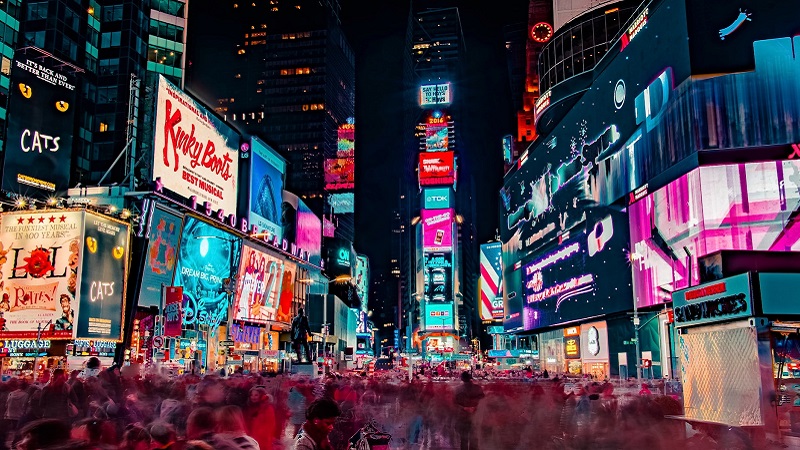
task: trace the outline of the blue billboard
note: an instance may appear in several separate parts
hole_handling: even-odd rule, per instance
[[[258,227],[259,231],[265,231],[277,236],[279,240],[283,238],[281,222],[282,204],[282,196],[284,185],[284,178],[286,170],[286,162],[275,150],[259,139],[254,136],[251,141],[252,156],[250,186],[250,214],[249,223]]]
[[[452,196],[452,191],[450,187],[445,187],[443,188],[427,188],[423,189],[423,209],[448,209],[453,207]]]
[[[435,331],[454,330],[454,305],[452,302],[444,303],[430,303],[424,302],[424,331]]]
[[[149,218],[148,244],[144,271],[141,281],[141,288],[137,305],[145,307],[160,305],[162,293],[161,286],[171,286],[175,270],[183,221],[182,216],[170,212],[155,205]]]
[[[208,325],[214,331],[222,321],[226,320],[231,297],[226,291],[225,281],[231,279],[237,272],[241,247],[241,239],[194,216],[187,216],[184,223],[184,230],[182,234],[174,285],[183,287],[184,326]]]

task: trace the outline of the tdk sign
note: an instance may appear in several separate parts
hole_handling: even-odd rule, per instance
[[[424,189],[424,200],[423,209],[447,209],[452,207],[450,200],[451,196],[451,191],[449,187],[447,188],[434,188]]]

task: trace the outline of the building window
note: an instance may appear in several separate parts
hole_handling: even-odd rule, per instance
[[[121,45],[121,31],[117,31],[113,32],[102,33],[101,38],[101,48],[118,47]]]
[[[11,60],[3,55],[1,63],[0,64],[0,73],[4,74],[5,75],[10,75],[11,64]]]
[[[109,6],[103,7],[103,20],[107,22],[121,21],[123,18],[123,5],[115,5],[113,6]]]
[[[26,16],[27,20],[34,20],[45,19],[47,16],[48,2],[38,2],[34,3],[29,3]]]

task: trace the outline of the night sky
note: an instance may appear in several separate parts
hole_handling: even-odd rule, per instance
[[[402,95],[414,95],[402,92],[402,55],[408,16],[408,1],[387,2],[343,2],[342,13],[343,26],[356,56],[356,195],[356,250],[369,256],[374,276],[387,269],[390,256],[392,210],[397,209],[398,181],[400,174],[402,144],[400,140],[402,129]],[[528,0],[504,0],[493,3],[494,9],[489,10],[483,2],[456,1],[449,4],[459,8],[467,51],[465,56],[466,78],[456,94],[468,96],[471,100],[465,110],[474,126],[456,131],[467,153],[461,156],[470,160],[469,166],[481,169],[474,175],[477,197],[477,243],[484,243],[494,238],[497,225],[497,200],[503,173],[501,142],[502,136],[515,133],[515,113],[512,109],[510,89],[503,37],[503,25],[527,21]]]

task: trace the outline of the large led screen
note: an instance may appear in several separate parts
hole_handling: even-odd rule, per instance
[[[367,310],[368,301],[370,276],[370,268],[368,256],[358,254],[356,258],[355,284],[358,295],[361,301],[362,309]]]
[[[354,193],[350,192],[346,192],[344,193],[339,193],[329,194],[328,200],[332,213],[337,214],[354,214]]]
[[[436,303],[449,302],[453,300],[454,273],[453,254],[449,252],[444,252],[424,253],[423,260],[423,299],[427,302],[432,302]]]
[[[323,223],[299,197],[287,191],[283,191],[282,196],[283,201],[282,206],[282,217],[281,221],[283,228],[284,238],[309,253],[309,263],[319,266],[321,263],[321,256]]]
[[[435,251],[444,250],[452,248],[453,242],[453,233],[454,209],[445,209],[441,210],[421,210],[421,221],[423,225],[423,248],[427,251]]]
[[[354,158],[330,158],[325,160],[324,164],[325,176],[325,189],[330,191],[343,190],[350,190],[354,188]]]
[[[239,136],[234,130],[165,78],[159,74],[154,130],[153,180],[159,179],[163,187],[185,198],[196,196],[198,204],[209,203],[213,209],[221,209],[229,213],[235,213],[237,204],[237,180],[239,165]]]
[[[423,209],[445,209],[453,207],[451,194],[452,194],[451,188],[447,187],[442,188],[427,188],[423,189]]]
[[[451,301],[450,303],[425,303],[424,311],[424,331],[435,331],[450,330],[454,329],[454,305]]]
[[[234,319],[265,324],[269,321],[275,321],[280,303],[283,281],[284,263],[283,259],[270,254],[251,245],[245,244],[242,252],[234,303]]]
[[[589,218],[585,229],[576,229],[560,242],[548,247],[526,259],[517,267],[509,267],[504,275],[505,287],[521,299],[522,313],[522,327],[526,330],[532,330],[599,315],[614,313],[632,308],[631,276],[629,271],[628,220],[626,214],[608,210],[605,215]],[[508,304],[505,311],[506,315],[521,312],[511,309],[515,306]]]
[[[281,219],[282,194],[284,186],[284,178],[286,171],[286,162],[273,148],[254,136],[251,140],[252,159],[249,196],[250,212],[249,223],[258,227],[260,231],[268,232],[272,235],[277,236],[280,241],[283,237]]]
[[[340,125],[337,131],[337,157],[344,158],[354,158],[354,124],[351,119],[348,123]]]
[[[479,316],[482,321],[502,320],[503,316],[502,275],[502,259],[501,244],[497,242],[495,243],[482,244],[480,247],[480,268],[479,289],[480,295]]]
[[[144,272],[142,276],[138,305],[145,307],[160,305],[162,294],[162,286],[171,286],[175,270],[183,221],[183,217],[158,207],[152,207],[152,214],[149,218],[149,229],[147,249]]]
[[[183,309],[183,326],[192,326],[207,325],[212,330],[216,329],[222,321],[226,320],[231,296],[226,292],[225,279],[230,280],[236,275],[239,262],[241,239],[232,234],[193,216],[186,216],[183,228],[174,285],[183,287],[184,304]]]
[[[794,212],[800,209],[800,160],[700,167],[629,206],[634,293],[640,308],[670,301],[670,292],[689,286],[689,272],[691,268],[691,285],[697,285],[699,281],[697,258],[721,250],[800,251],[800,226],[793,220]]]
[[[80,275],[80,302],[76,333],[76,338],[114,340],[122,340],[122,320],[124,307],[128,260],[129,224],[111,218],[86,212]]]
[[[425,151],[432,152],[445,151],[449,149],[448,126],[448,121],[440,121],[435,123],[430,123],[425,124]]]
[[[352,242],[345,239],[337,238],[328,238],[325,243],[327,254],[326,272],[331,277],[354,277],[356,268],[357,260],[356,253],[353,248]]]
[[[455,181],[455,168],[454,153],[451,151],[443,152],[424,152],[419,154],[419,184],[423,186],[448,185],[453,185]]]
[[[83,211],[53,211],[4,212],[0,224],[0,276],[2,291],[0,303],[0,316],[4,322],[0,335],[4,339],[36,339],[38,326],[43,326],[41,337],[45,339],[73,339],[79,308],[78,298],[79,280],[78,275],[83,251]]]
[[[7,119],[8,125],[4,140],[5,146],[2,186],[2,190],[31,197],[44,198],[61,195],[67,189],[70,175],[73,133],[76,104],[76,78],[70,65],[63,63],[33,47],[16,52],[11,70],[10,100]]]
[[[284,261],[283,274],[280,289],[280,298],[276,314],[276,320],[280,322],[290,323],[292,319],[292,307],[295,293],[294,290],[298,274],[298,265],[287,260]]]

